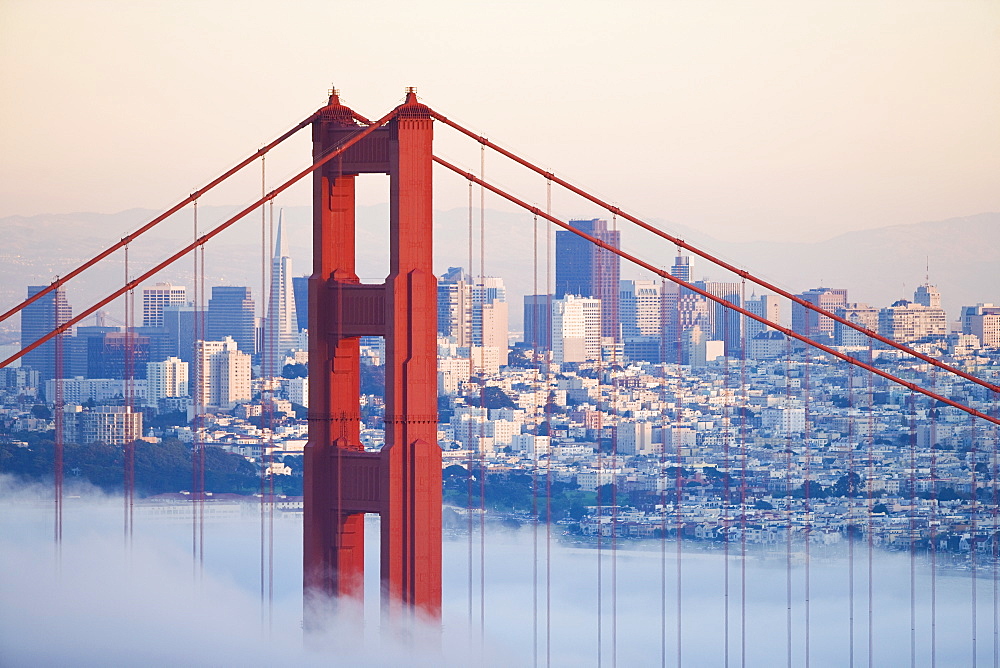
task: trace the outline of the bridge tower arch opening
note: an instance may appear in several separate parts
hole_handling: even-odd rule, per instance
[[[305,452],[304,516],[304,599],[307,629],[336,598],[364,599],[364,514],[377,513],[381,517],[380,570],[383,617],[397,624],[416,618],[439,620],[441,608],[441,452],[437,442],[436,324],[436,280],[432,268],[432,154],[433,122],[430,111],[410,89],[392,119],[315,172],[313,183],[313,272],[309,280],[309,437]],[[356,272],[355,223],[355,180],[361,174],[388,174],[390,187],[389,228],[390,245],[389,274],[381,284],[362,284]],[[385,444],[380,453],[366,452],[361,443],[359,338],[378,335],[385,338]],[[312,124],[314,162],[363,129],[353,111],[341,104],[336,90]]]

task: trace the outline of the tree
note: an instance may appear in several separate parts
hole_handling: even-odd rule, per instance
[[[304,378],[308,376],[308,369],[307,365],[301,363],[285,364],[282,370],[282,377],[289,379],[298,378]]]

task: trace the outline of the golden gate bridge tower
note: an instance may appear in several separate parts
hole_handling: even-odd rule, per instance
[[[412,88],[392,119],[313,172],[313,271],[309,283],[309,439],[305,450],[304,569],[306,620],[317,620],[310,612],[339,596],[361,600],[364,586],[364,514],[377,512],[381,519],[381,579],[383,614],[389,621],[404,621],[416,615],[437,620],[441,606],[441,454],[437,441],[436,334],[436,280],[432,268],[432,117],[429,108],[418,102]],[[390,181],[390,273],[382,284],[361,284],[355,262],[355,182],[358,174],[388,174]],[[360,442],[360,339],[361,335],[385,337],[385,446],[379,454],[366,452]],[[312,122],[314,161],[319,161],[359,132],[356,113],[341,104],[336,90]]]

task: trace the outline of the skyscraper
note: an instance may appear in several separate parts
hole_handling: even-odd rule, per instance
[[[292,277],[293,291],[296,307],[297,326],[299,330],[304,330],[308,329],[308,291],[309,275]]]
[[[291,271],[291,259],[287,254],[287,242],[285,237],[282,217],[279,213],[277,240],[271,266],[271,281],[264,335],[264,346],[262,364],[265,376],[278,376],[281,372],[285,353],[297,346],[298,338],[296,307]]]
[[[207,339],[220,340],[227,336],[233,338],[241,351],[251,355],[255,353],[255,304],[252,298],[250,288],[233,286],[212,286],[212,296],[208,303]]]
[[[707,325],[703,323],[702,328],[705,334],[712,340],[724,341],[725,346],[725,355],[730,356],[738,356],[741,345],[742,315],[719,303],[713,301],[708,304],[708,314]],[[742,306],[741,284],[734,282],[698,281],[694,285],[713,295],[721,298],[736,306]]]
[[[65,322],[72,317],[72,311],[63,289],[55,289],[22,310],[21,315],[21,346],[25,347],[52,331],[56,326]],[[22,357],[22,365],[37,370],[41,381],[56,378],[57,362],[56,358],[57,340],[53,338]],[[27,296],[31,297],[42,291],[46,286],[29,286]],[[59,337],[60,345],[68,338],[65,334]]]
[[[563,230],[556,233],[556,269],[555,298],[561,298],[570,295],[595,298],[601,300],[601,336],[620,340],[618,306],[620,274],[620,258],[612,252],[597,246],[569,231]],[[599,219],[568,221],[571,226],[615,248],[620,248],[620,231],[607,229],[607,221]]]
[[[746,300],[745,308],[752,313],[774,322],[778,322],[780,317],[780,304],[776,295],[764,294],[758,297],[754,295]],[[772,330],[772,328],[747,317],[745,327],[746,325],[745,339],[749,341],[761,333],[767,331]]]
[[[143,287],[143,327],[163,327],[163,309],[168,306],[181,305],[186,304],[186,288],[182,286],[176,286],[169,283],[157,283],[153,287]]]

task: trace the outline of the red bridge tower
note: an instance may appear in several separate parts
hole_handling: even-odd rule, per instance
[[[309,284],[309,439],[305,451],[304,587],[307,620],[332,597],[363,598],[365,512],[381,515],[381,578],[384,616],[402,622],[417,614],[437,620],[441,605],[441,454],[437,441],[436,334],[436,280],[432,268],[432,121],[429,109],[418,102],[411,88],[389,122],[316,171],[314,179],[314,231],[313,272]],[[355,268],[355,178],[365,173],[384,173],[390,176],[390,273],[383,284],[361,284]],[[385,336],[385,445],[380,453],[365,452],[360,440],[360,375],[359,336]],[[316,161],[362,129],[334,91],[313,125],[313,154]]]

